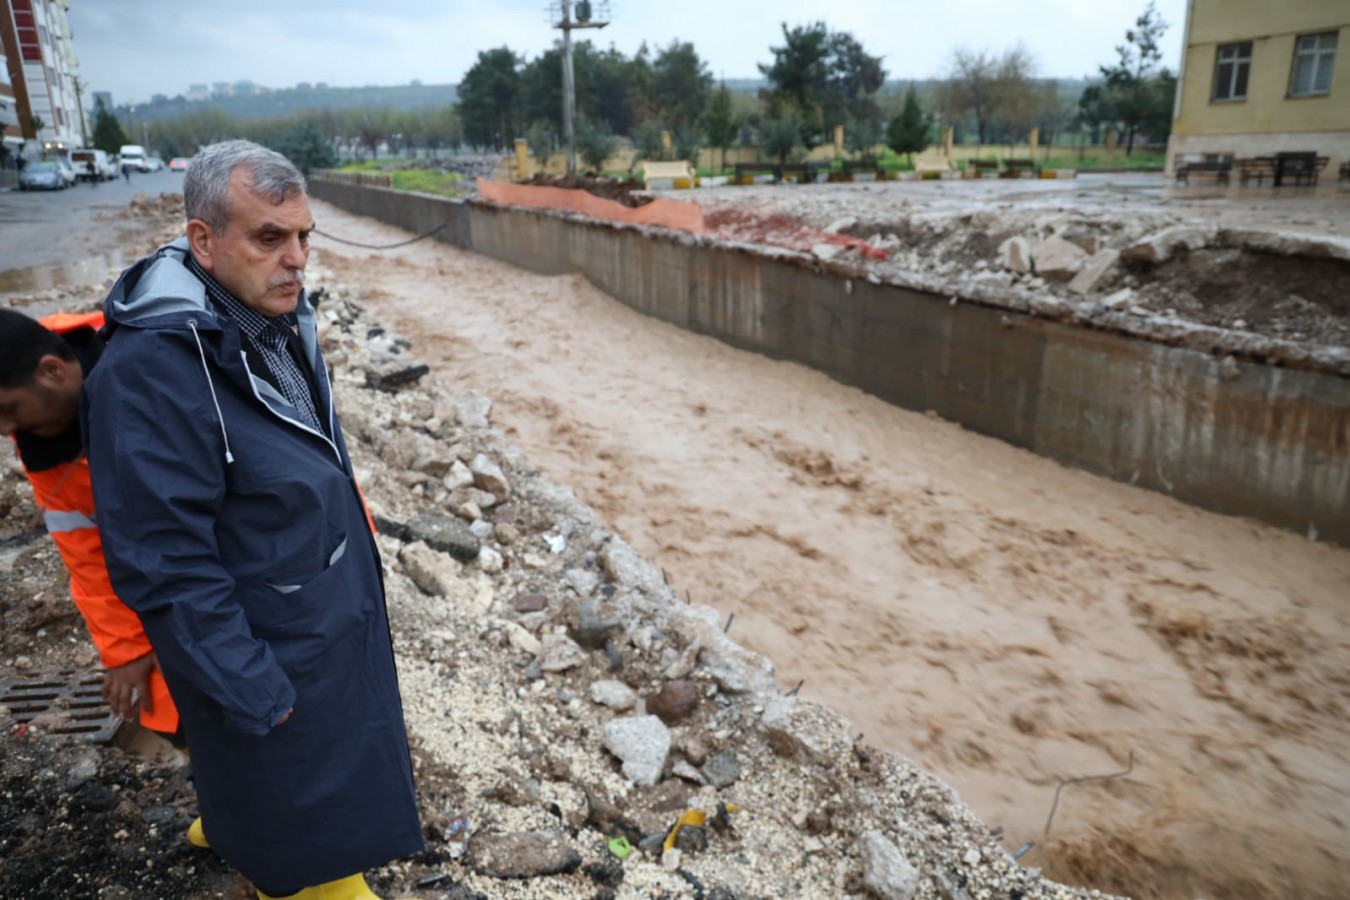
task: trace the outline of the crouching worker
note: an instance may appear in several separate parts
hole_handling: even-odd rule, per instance
[[[106,670],[101,692],[114,713],[161,734],[179,749],[185,749],[177,712],[139,617],[118,599],[109,580],[96,521],[90,477],[79,422],[80,399],[85,377],[98,361],[102,344],[95,333],[103,324],[103,314],[59,314],[36,321],[16,311],[0,309],[0,434],[12,437],[38,506],[70,576],[70,591]],[[201,847],[207,846],[199,818],[188,831],[188,840]]]
[[[261,898],[374,898],[361,873],[423,847],[378,555],[333,403],[331,384],[317,344],[314,313],[302,287],[313,223],[304,178],[287,159],[254,143],[235,141],[205,147],[190,163],[185,179],[186,235],[125,271],[105,302],[107,347],[85,385],[84,401],[91,476],[109,574],[119,597],[140,616],[182,718],[192,757],[199,803],[214,850],[254,882]]]

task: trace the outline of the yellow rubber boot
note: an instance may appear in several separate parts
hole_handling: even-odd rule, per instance
[[[189,844],[200,849],[209,849],[211,845],[204,832],[202,820],[200,816],[192,822],[187,831],[186,838]]]
[[[257,892],[260,900],[382,900],[369,887],[365,881],[363,874],[358,873],[349,877],[307,888],[297,893],[281,898],[273,898],[260,890]]]

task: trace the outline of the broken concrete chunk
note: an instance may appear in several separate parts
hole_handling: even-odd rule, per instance
[[[437,551],[419,540],[403,547],[399,553],[399,560],[405,573],[422,592],[431,596],[442,597],[451,593],[455,588],[458,581],[460,565],[446,553]]]
[[[489,492],[501,499],[510,496],[510,486],[500,466],[486,454],[479,453],[475,456],[469,466],[475,486],[484,491]]]
[[[472,562],[478,558],[480,547],[479,539],[474,535],[467,524],[457,518],[434,512],[425,512],[419,514],[407,523],[406,530],[410,541],[422,541],[434,550],[446,553],[461,562]]]
[[[1125,260],[1156,264],[1166,261],[1179,252],[1188,252],[1201,249],[1210,244],[1215,236],[1213,229],[1204,229],[1183,225],[1177,225],[1162,230],[1144,238],[1124,250],[1122,256]]]
[[[1028,274],[1031,270],[1031,254],[1029,241],[1022,237],[1013,237],[1004,241],[999,248],[1000,260],[1002,267],[1021,274]]]
[[[1072,279],[1067,287],[1069,291],[1080,295],[1090,293],[1115,268],[1120,256],[1119,250],[1107,249],[1099,252],[1090,257],[1079,271]]]
[[[582,648],[565,635],[555,633],[547,635],[543,638],[540,653],[540,666],[544,672],[562,672],[580,665],[585,662],[586,656]]]
[[[1053,237],[1037,244],[1032,251],[1032,262],[1037,275],[1052,281],[1068,281],[1080,269],[1087,255],[1080,247],[1061,238]]]
[[[659,781],[671,748],[671,735],[669,729],[654,715],[630,717],[612,720],[605,726],[603,742],[607,750],[622,761],[623,776],[638,784],[652,786]]]
[[[910,900],[916,895],[918,872],[895,845],[881,831],[867,831],[862,837],[861,850],[863,869],[863,884],[869,893],[880,900]]]

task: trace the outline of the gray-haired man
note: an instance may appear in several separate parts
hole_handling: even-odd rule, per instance
[[[109,573],[120,598],[141,616],[188,735],[206,836],[218,853],[252,880],[261,896],[332,900],[375,898],[360,872],[421,849],[422,843],[378,557],[336,414],[302,281],[313,223],[303,176],[282,156],[252,143],[236,141],[206,147],[191,161],[184,184],[188,234],[125,272],[105,302],[107,349],[86,385],[85,405],[91,474]]]

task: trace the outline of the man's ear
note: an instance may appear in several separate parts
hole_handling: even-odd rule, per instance
[[[200,266],[208,272],[213,271],[213,259],[212,254],[216,236],[214,229],[201,219],[191,219],[187,224],[187,236],[191,252]]]
[[[64,392],[69,390],[73,380],[77,391],[82,382],[83,372],[78,363],[53,354],[47,354],[39,358],[34,375],[35,381],[41,386],[53,391]]]

